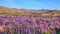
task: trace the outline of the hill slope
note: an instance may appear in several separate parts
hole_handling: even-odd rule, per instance
[[[59,13],[60,15],[60,10],[32,10],[22,9],[10,8],[5,7],[1,6],[0,7],[0,16],[30,16],[37,17],[35,16],[39,17],[43,16],[41,17],[51,17],[51,16],[55,17],[59,16],[60,17]]]

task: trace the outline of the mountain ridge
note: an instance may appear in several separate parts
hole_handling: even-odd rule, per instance
[[[41,16],[60,16],[59,13],[60,15],[60,10],[43,10],[45,9],[41,10],[33,10],[21,9],[13,8],[9,8],[2,6],[0,6],[0,15],[4,14],[4,15],[8,16],[8,15],[12,16],[10,15],[14,16],[12,15],[18,16],[22,15],[25,16],[23,15],[28,16],[38,16],[36,15]]]

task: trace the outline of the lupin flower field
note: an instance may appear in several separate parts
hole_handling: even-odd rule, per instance
[[[31,10],[19,9],[13,9],[0,6],[0,34],[60,34],[60,10],[48,10],[44,12],[44,10]],[[36,13],[35,11],[36,11],[37,11]],[[38,11],[40,11],[39,13]]]

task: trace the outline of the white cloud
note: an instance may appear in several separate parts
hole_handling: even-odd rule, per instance
[[[52,9],[59,9],[60,4],[59,6],[58,4],[52,2],[48,2],[48,5],[50,5]]]
[[[36,7],[39,7],[48,8],[48,6],[44,4],[34,0],[24,0],[22,1],[28,3],[32,5],[36,5]]]
[[[41,7],[46,9],[50,7],[50,6],[37,1],[34,0],[30,0]]]
[[[45,6],[47,6],[43,4],[33,0],[29,0],[32,2],[38,5]]]
[[[54,3],[50,2],[48,2],[48,4],[54,7],[57,7],[58,5]]]

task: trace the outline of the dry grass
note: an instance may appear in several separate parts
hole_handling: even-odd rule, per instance
[[[1,6],[0,7],[0,16],[5,16],[9,17],[13,16],[11,17],[20,16],[33,17],[60,17],[60,11],[58,10],[54,11],[56,12],[50,13],[42,13],[42,14],[38,12],[38,9],[37,11],[33,10],[29,10],[19,9],[14,9]],[[37,14],[36,15],[36,13],[37,13]]]

